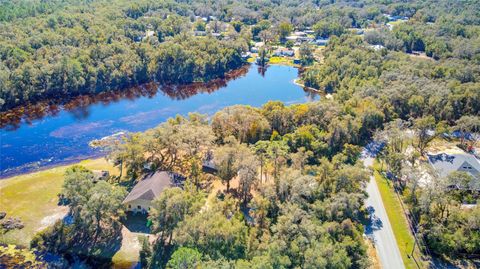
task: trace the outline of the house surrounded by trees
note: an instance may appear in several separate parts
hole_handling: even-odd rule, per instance
[[[455,171],[466,172],[470,174],[475,177],[480,177],[480,162],[473,155],[466,153],[456,153],[454,154],[440,153],[438,154],[427,154],[429,162],[438,174],[439,176],[444,177]]]
[[[146,175],[142,180],[137,183],[124,200],[123,203],[129,212],[145,214],[149,212],[152,201],[156,199],[166,188],[173,187],[181,187],[182,189],[185,179],[185,178],[180,175],[173,172],[162,171],[159,171]]]

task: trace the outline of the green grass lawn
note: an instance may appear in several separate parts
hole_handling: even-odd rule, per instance
[[[428,268],[427,264],[421,260],[420,253],[417,247],[414,256],[418,264],[418,266],[412,258],[407,256],[411,253],[414,243],[414,238],[410,230],[405,216],[402,210],[400,202],[395,193],[391,182],[387,180],[376,170],[374,173],[375,179],[379,189],[390,222],[400,251],[406,268],[409,269]]]
[[[67,207],[61,207],[57,206],[58,199],[57,195],[61,190],[64,172],[70,166],[61,166],[41,171],[0,180],[0,211],[6,211],[7,217],[16,217],[21,219],[25,226],[23,229],[10,231],[4,235],[0,235],[0,243],[13,244],[23,246],[28,246],[31,239],[41,229],[46,228],[49,224],[67,211]],[[117,169],[115,168],[104,159],[82,161],[80,164],[90,169],[107,170],[112,174],[118,174]]]
[[[285,57],[281,57],[273,56],[275,57],[271,57],[269,61],[269,64],[276,64],[283,65],[294,66],[298,66],[293,63],[293,59],[291,58]]]
[[[389,22],[390,24],[395,26],[403,23],[408,22],[404,20],[398,20],[396,21]]]

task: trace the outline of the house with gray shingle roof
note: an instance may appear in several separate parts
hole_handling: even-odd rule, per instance
[[[439,176],[443,177],[447,177],[451,173],[457,171],[466,172],[470,174],[478,179],[480,178],[480,162],[474,155],[466,153],[454,153],[450,154],[444,153],[437,154],[427,154],[428,160]]]
[[[162,192],[167,188],[174,187],[183,187],[184,182],[185,178],[177,174],[172,172],[162,171],[158,171],[153,173],[146,175],[142,180],[137,183],[124,200],[123,203],[126,207],[128,211],[136,213],[144,213],[144,214],[149,212],[152,201],[159,197]]]

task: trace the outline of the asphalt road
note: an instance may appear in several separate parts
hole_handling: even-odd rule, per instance
[[[390,223],[376,182],[372,175],[369,182],[366,187],[366,190],[369,196],[366,200],[366,206],[370,213],[371,223],[366,228],[366,235],[372,239],[373,239],[374,243],[382,268],[389,269],[404,269],[405,267]],[[364,156],[363,161],[365,166],[368,167],[373,164],[373,158],[369,156]]]

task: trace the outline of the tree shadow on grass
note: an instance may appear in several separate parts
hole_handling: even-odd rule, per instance
[[[123,237],[121,232],[122,226],[120,222],[113,221],[109,227],[105,227],[96,238],[88,232],[84,231],[81,227],[70,224],[65,225],[59,220],[54,226],[36,235],[32,242],[32,247],[38,248],[38,253],[41,258],[46,261],[51,260],[47,257],[54,257],[63,258],[63,268],[69,268],[81,266],[89,268],[110,268],[112,264],[112,258],[121,247]]]

